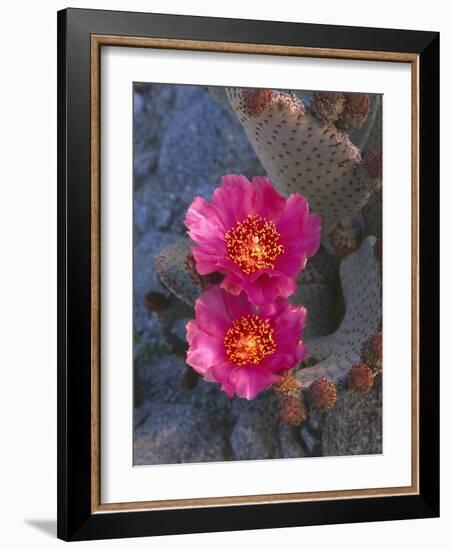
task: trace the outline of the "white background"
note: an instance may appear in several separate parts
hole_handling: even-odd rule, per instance
[[[405,486],[411,485],[411,402],[410,398],[411,368],[411,267],[410,263],[411,221],[410,209],[411,195],[411,70],[409,65],[345,60],[282,58],[278,56],[250,56],[197,52],[175,52],[130,48],[106,48],[102,54],[102,229],[102,302],[101,396],[102,410],[101,501],[107,503],[221,496]],[[383,94],[384,192],[384,271],[383,298],[384,336],[383,455],[312,459],[279,460],[239,461],[216,463],[132,467],[131,456],[133,396],[132,355],[132,210],[133,189],[132,134],[132,80],[197,84],[257,86],[306,89],[336,89],[346,83],[346,89]]]
[[[0,89],[0,178],[2,193],[0,204],[0,226],[2,258],[0,279],[1,367],[0,417],[1,427],[0,489],[1,545],[6,548],[52,548],[63,543],[55,540],[56,494],[56,11],[65,3],[49,0],[45,3],[24,2],[2,6],[2,85]],[[449,157],[451,142],[449,132],[451,86],[449,68],[451,64],[450,21],[443,1],[397,3],[380,0],[369,9],[362,1],[307,3],[272,3],[233,1],[218,5],[210,1],[158,0],[147,2],[107,0],[95,2],[81,2],[71,1],[72,6],[310,22],[437,30],[442,31],[442,97],[448,101],[442,101],[442,281],[451,281],[450,245],[451,219],[444,206],[451,204]],[[247,532],[195,535],[123,541],[84,542],[83,547],[145,548],[152,544],[153,549],[199,549],[256,546],[260,548],[295,547],[369,549],[400,545],[414,549],[446,546],[439,541],[450,536],[451,504],[450,498],[451,426],[451,401],[449,397],[451,356],[447,345],[451,328],[449,316],[450,302],[449,284],[443,284],[441,292],[442,314],[442,453],[442,519]]]

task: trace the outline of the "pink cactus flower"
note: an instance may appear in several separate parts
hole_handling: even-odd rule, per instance
[[[195,303],[195,320],[190,320],[187,324],[187,339],[189,346],[186,362],[207,381],[221,383],[221,388],[230,398],[235,394],[249,400],[253,399],[263,390],[280,380],[281,375],[303,360],[308,350],[301,340],[307,313],[305,307],[292,305],[280,297],[272,304],[259,307],[251,303],[243,292],[236,297],[215,285],[203,292]]]
[[[286,199],[276,191],[267,177],[254,177],[251,183],[245,176],[229,175],[222,178],[221,186],[215,190],[210,203],[200,197],[196,197],[188,209],[185,220],[189,236],[198,245],[191,247],[198,273],[203,276],[217,271],[225,276],[220,286],[236,296],[242,291],[246,292],[249,300],[258,305],[273,302],[278,296],[286,298],[294,292],[296,287],[295,278],[300,270],[304,268],[308,258],[316,253],[320,244],[320,221],[317,215],[309,214],[308,201],[297,193]]]

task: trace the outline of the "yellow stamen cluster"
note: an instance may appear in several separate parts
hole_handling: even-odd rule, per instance
[[[264,320],[260,318],[258,314],[249,314],[235,319],[225,335],[224,342],[225,349],[228,360],[234,365],[240,367],[246,365],[259,365],[264,358],[274,353],[276,349],[276,345],[274,339],[274,331],[270,324],[269,320]]]
[[[238,222],[233,228],[226,232],[225,239],[227,249],[228,257],[236,263],[246,275],[262,269],[273,269],[275,266],[275,261],[284,251],[283,245],[280,241],[280,235],[274,223],[258,215],[249,215],[242,221]]]

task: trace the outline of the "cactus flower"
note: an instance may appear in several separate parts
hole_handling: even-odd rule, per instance
[[[196,244],[192,249],[198,273],[202,275],[218,272],[225,276],[220,286],[236,296],[243,290],[253,304],[262,305],[273,302],[277,297],[286,298],[294,292],[296,287],[295,278],[304,267],[308,258],[316,253],[320,244],[320,221],[317,215],[309,213],[307,199],[296,193],[286,199],[276,191],[267,177],[254,177],[251,182],[245,176],[230,175],[222,177],[221,186],[214,191],[211,203],[197,196],[188,209],[185,220],[189,236]]]
[[[221,384],[221,388],[230,398],[235,394],[249,400],[253,399],[262,391],[280,380],[281,376],[305,358],[307,350],[301,339],[306,320],[306,311],[304,307],[292,305],[280,297],[272,304],[259,307],[251,303],[243,292],[237,296],[228,293],[216,285],[201,293],[195,304],[195,318],[187,323],[187,339],[189,346],[186,362],[207,381]]]

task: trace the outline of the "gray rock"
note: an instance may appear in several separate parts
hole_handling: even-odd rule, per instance
[[[272,395],[268,393],[251,402],[244,401],[245,408],[241,413],[231,433],[230,440],[234,460],[244,460],[267,459],[276,458],[277,438],[278,408],[275,400]],[[241,408],[242,403],[237,402],[235,410]]]
[[[322,431],[324,423],[324,414],[320,412],[310,408],[308,413],[307,422],[308,426],[314,431]]]
[[[148,311],[144,304],[144,297],[150,290],[165,292],[157,278],[153,260],[155,253],[165,246],[171,244],[177,238],[163,232],[156,231],[152,233],[147,233],[137,242],[135,241],[134,249],[133,292],[134,334],[148,339],[148,342],[153,342],[153,338],[159,337],[159,330],[155,316]]]
[[[223,110],[211,97],[206,90],[199,87],[183,87],[178,89],[177,95],[176,108],[172,115],[162,141],[157,175],[162,186],[178,193],[188,205],[196,194],[208,197],[223,175],[232,172],[246,173],[249,177],[262,173],[262,169],[236,117]]]
[[[301,425],[300,432],[301,439],[307,451],[309,456],[318,456],[318,448],[319,440],[318,438],[308,426],[304,424],[305,425]]]
[[[187,405],[155,403],[147,407],[147,413],[144,420],[136,427],[134,442],[134,465],[186,463],[216,461],[222,461],[229,459],[228,445],[223,431],[219,429],[216,419],[206,416],[202,411],[196,410]]]
[[[228,430],[235,418],[231,413],[234,401],[229,399],[225,393],[221,391],[218,384],[205,382],[201,379],[194,389],[187,389],[182,382],[183,375],[187,367],[183,360],[171,355],[165,355],[161,357],[155,356],[139,362],[139,382],[141,386],[140,392],[143,396],[142,402],[158,402],[166,404],[185,404],[202,411],[205,416],[211,415],[215,417],[224,430]]]
[[[141,178],[153,172],[156,168],[158,160],[158,153],[154,150],[150,149],[146,150],[137,151],[134,157],[134,172],[137,178]]]
[[[279,422],[278,429],[278,445],[277,458],[299,458],[307,456],[307,455],[301,442],[298,429],[295,427],[290,426],[283,422]]]
[[[166,208],[159,208],[156,212],[155,221],[155,225],[157,229],[163,230],[169,228],[172,218],[173,214],[170,209]]]
[[[322,451],[324,456],[332,456],[378,454],[382,454],[382,379],[378,376],[371,391],[364,395],[348,390],[341,392],[334,407],[325,415],[325,422],[322,440]]]

